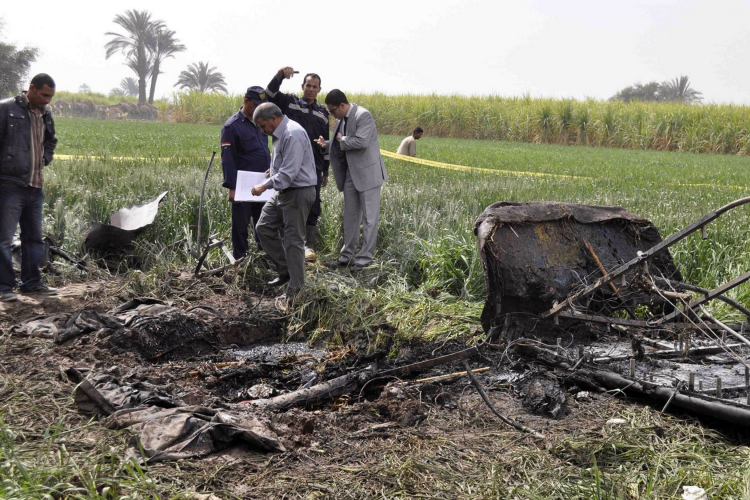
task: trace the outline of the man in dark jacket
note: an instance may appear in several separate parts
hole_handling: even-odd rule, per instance
[[[229,202],[233,204],[231,211],[233,256],[237,259],[246,256],[249,250],[248,241],[248,226],[252,219],[256,244],[260,247],[260,240],[255,230],[265,202],[235,202],[234,198],[238,171],[266,172],[270,166],[270,155],[267,138],[252,120],[253,113],[257,106],[267,101],[263,87],[254,86],[247,89],[242,108],[225,122],[221,135],[221,155],[224,177],[223,187],[229,188]]]
[[[305,254],[306,260],[315,260],[316,256],[313,249],[316,245],[318,231],[317,227],[322,210],[319,190],[327,185],[329,170],[329,161],[327,153],[313,141],[322,135],[327,140],[329,136],[329,114],[326,107],[318,103],[316,99],[321,89],[321,80],[319,75],[314,73],[306,74],[301,85],[303,97],[279,92],[282,81],[291,77],[296,73],[292,67],[285,67],[280,69],[268,85],[266,89],[269,101],[277,105],[281,110],[283,114],[303,127],[310,139],[316,167],[317,182],[316,187],[316,197],[307,219],[305,231]]]
[[[43,200],[43,168],[51,163],[57,141],[52,115],[46,108],[55,93],[55,82],[48,74],[38,74],[31,81],[28,91],[11,98],[0,101],[0,302],[14,301],[18,297],[13,293],[16,283],[12,262],[11,245],[17,227],[20,223],[21,255],[21,293],[40,293],[50,295],[56,294],[57,290],[46,285],[42,279],[39,264],[44,254],[42,230]]]

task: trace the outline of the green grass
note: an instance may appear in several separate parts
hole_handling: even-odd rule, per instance
[[[499,173],[454,171],[390,159],[385,160],[391,179],[383,191],[378,257],[389,271],[404,278],[412,288],[449,294],[470,301],[481,301],[484,293],[483,274],[475,251],[474,222],[485,207],[497,201],[553,200],[577,203],[622,206],[653,221],[666,236],[710,211],[748,193],[750,157],[544,145],[425,137],[417,143],[420,158],[507,172]],[[47,173],[48,228],[59,237],[64,235],[69,248],[74,249],[81,243],[81,231],[93,222],[105,222],[110,214],[121,207],[150,200],[163,190],[169,190],[154,228],[145,239],[163,248],[193,233],[196,229],[200,189],[209,152],[217,150],[220,126],[59,119],[59,154],[100,155],[106,158],[55,162]],[[688,281],[711,288],[742,271],[750,253],[750,221],[747,208],[739,208],[709,226],[710,238],[705,242],[694,236],[672,248],[674,255]],[[229,208],[221,182],[221,165],[217,156],[207,188],[207,233],[229,234]],[[325,212],[321,225],[327,252],[332,253],[341,244],[342,198],[332,183],[323,192]],[[381,135],[381,147],[394,152],[402,137]],[[738,287],[732,295],[750,306],[748,287]],[[187,262],[186,256],[174,251],[163,257],[170,261]],[[534,177],[530,173],[564,174],[572,177]],[[118,156],[135,158],[124,161],[109,159]],[[146,254],[143,261],[155,260]]]

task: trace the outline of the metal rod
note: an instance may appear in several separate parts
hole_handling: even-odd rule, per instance
[[[711,300],[716,299],[721,295],[747,281],[750,280],[750,270],[742,275],[708,292],[701,297],[691,302],[682,309],[678,309],[668,315],[663,317],[654,323],[661,324],[670,320],[681,314],[685,314],[694,308]]]
[[[716,397],[721,398],[722,398],[722,379],[719,377],[717,377],[716,384]]]
[[[607,276],[607,272],[600,260],[594,249],[587,239],[583,237],[583,241],[589,253],[603,276]],[[622,296],[612,281],[608,283],[610,288],[623,306],[631,319],[637,319],[633,311]]]
[[[646,320],[635,320],[619,318],[613,318],[597,315],[591,315],[580,313],[574,311],[572,312],[559,312],[556,316],[569,319],[576,319],[582,321],[605,324],[609,323],[614,325],[629,326],[640,328],[655,329],[663,329],[663,326]],[[676,322],[669,325],[679,328],[696,329],[703,329],[722,330],[719,326],[710,324],[698,326],[694,324],[686,322]],[[729,325],[738,329],[741,325]]]
[[[202,228],[202,217],[204,201],[205,190],[209,174],[216,152],[214,151],[210,159],[205,173],[202,187],[201,192],[199,208],[197,233],[196,240],[196,249],[194,253],[195,258],[201,256],[201,250],[202,244],[201,240]]]
[[[678,349],[666,349],[645,353],[650,357],[662,358],[663,357],[676,357],[688,355],[705,355],[726,352],[732,349],[737,349],[744,344],[732,344],[724,346],[710,346],[694,347],[687,351],[683,351]],[[603,364],[634,359],[631,353],[626,355],[612,356],[606,356],[594,358],[592,362],[599,364]],[[744,364],[742,361],[739,362]]]
[[[654,277],[655,281],[661,284],[665,284],[679,290],[683,290],[706,294],[710,292],[710,290],[705,288],[690,284],[671,280],[659,277]],[[715,299],[722,301],[743,313],[746,317],[750,318],[750,310],[733,300],[723,295],[719,295]]]
[[[710,319],[718,325],[722,327],[726,332],[731,334],[743,343],[750,346],[750,341],[714,317],[702,306],[700,306],[701,311]]]
[[[692,372],[689,374],[689,378],[688,387],[691,392],[695,390],[695,374],[696,373]]]
[[[750,202],[750,197],[746,197],[734,201],[714,211],[710,212],[698,220],[666,238],[660,243],[641,253],[630,261],[620,266],[601,278],[591,285],[570,296],[561,303],[540,315],[543,318],[553,315],[572,305],[573,301],[596,290],[605,284],[615,279],[628,271],[633,266],[651,257],[662,250],[669,247],[685,238],[696,230],[719,217],[727,211]]]

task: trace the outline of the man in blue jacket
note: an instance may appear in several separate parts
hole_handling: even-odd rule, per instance
[[[38,74],[32,79],[27,92],[22,93],[15,97],[0,101],[0,302],[16,301],[17,297],[13,291],[16,285],[16,281],[12,263],[11,245],[17,227],[20,223],[21,255],[21,293],[37,293],[55,295],[57,290],[46,285],[42,279],[39,264],[44,254],[44,245],[42,233],[43,199],[43,169],[52,162],[57,141],[52,115],[46,108],[55,93],[55,82],[48,74]]]
[[[232,231],[232,247],[233,255],[236,259],[246,256],[248,252],[248,227],[252,218],[256,244],[260,247],[260,240],[255,230],[265,202],[235,202],[234,197],[238,170],[257,172],[266,172],[270,167],[270,154],[267,138],[255,124],[252,119],[253,113],[258,105],[266,102],[265,90],[261,87],[254,86],[248,88],[244,97],[243,107],[225,122],[221,135],[221,155],[224,177],[223,187],[229,189],[229,201],[232,205],[231,213]]]

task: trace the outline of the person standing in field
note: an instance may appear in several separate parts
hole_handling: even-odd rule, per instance
[[[355,104],[350,104],[342,90],[335,89],[326,95],[325,102],[328,110],[337,120],[334,126],[333,138],[327,141],[322,135],[315,141],[322,147],[327,148],[338,189],[344,193],[344,244],[337,260],[325,264],[329,268],[345,267],[364,268],[372,263],[376,244],[379,220],[381,186],[388,178],[380,151],[376,124],[373,116],[368,110]],[[360,224],[363,228],[363,242],[360,251],[355,255],[360,239]]]
[[[246,256],[249,250],[248,239],[249,233],[248,226],[252,219],[254,236],[257,246],[261,248],[260,240],[256,228],[265,202],[235,202],[234,198],[238,171],[266,172],[270,166],[270,155],[267,138],[252,120],[253,113],[257,106],[267,101],[264,88],[257,86],[247,88],[242,108],[225,122],[221,134],[221,156],[224,178],[222,186],[229,189],[228,198],[231,204],[231,218],[232,252],[235,259]]]
[[[279,276],[270,282],[269,286],[280,286],[287,282],[286,299],[290,303],[303,287],[305,258],[304,247],[305,225],[315,198],[317,178],[312,146],[305,130],[297,123],[284,116],[279,107],[272,103],[264,103],[255,110],[253,120],[263,132],[273,138],[273,153],[268,180],[252,187],[251,193],[256,196],[271,188],[275,189],[275,193],[263,208],[257,230],[262,246],[274,263]]]
[[[413,131],[412,135],[408,136],[402,140],[398,148],[396,153],[402,155],[415,157],[417,156],[416,149],[416,141],[422,137],[423,133],[423,129],[418,126]]]
[[[325,151],[313,142],[316,137],[323,136],[327,141],[330,132],[329,125],[329,114],[325,107],[317,103],[316,99],[321,89],[321,79],[319,75],[314,73],[305,74],[302,85],[303,97],[283,93],[279,90],[283,80],[291,78],[295,73],[294,68],[286,66],[280,69],[269,83],[266,89],[269,101],[277,105],[281,110],[283,114],[303,127],[310,139],[315,161],[317,179],[315,200],[308,216],[305,229],[305,254],[306,260],[314,261],[316,257],[314,250],[317,246],[317,241],[319,237],[318,224],[322,209],[320,197],[320,190],[327,185],[329,172],[329,158]]]
[[[46,108],[55,94],[55,82],[49,75],[41,73],[33,77],[27,91],[15,97],[0,101],[0,301],[5,302],[17,300],[17,296],[14,292],[16,281],[12,263],[11,245],[17,227],[20,223],[21,255],[21,275],[20,292],[55,295],[58,291],[44,283],[39,266],[45,250],[42,232],[43,208],[43,169],[52,162],[57,141],[52,115]]]

